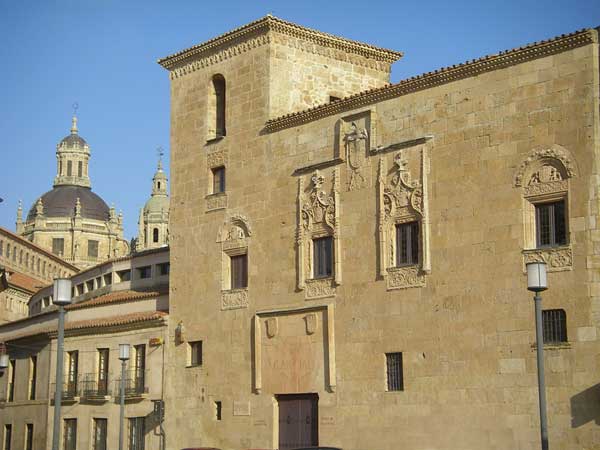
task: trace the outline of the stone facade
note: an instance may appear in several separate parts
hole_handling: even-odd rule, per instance
[[[129,245],[123,237],[123,214],[117,214],[114,206],[109,208],[101,198],[91,191],[91,182],[88,174],[90,153],[89,145],[78,133],[77,120],[74,116],[70,134],[58,143],[56,152],[57,160],[57,171],[52,190],[47,192],[37,199],[24,220],[20,204],[17,213],[16,230],[19,235],[62,258],[80,268],[90,267],[111,258],[129,254]]]
[[[421,449],[539,448],[533,303],[525,285],[524,262],[541,259],[550,263],[549,290],[544,293],[544,309],[564,309],[569,342],[548,348],[545,359],[551,447],[573,450],[597,448],[600,437],[597,391],[600,380],[598,244],[599,55],[597,30],[585,30],[388,85],[389,65],[399,54],[333,37],[270,17],[159,61],[171,73],[171,245],[172,265],[166,398],[167,448],[213,446],[228,450],[286,448],[280,441],[280,407],[291,394],[305,394],[318,403],[318,443],[356,450]],[[565,245],[537,249],[534,206],[559,199],[567,204],[567,237]],[[248,256],[248,287],[232,294],[225,283],[234,257],[222,235],[224,224],[234,225],[238,217],[245,217],[232,245]],[[211,80],[218,73],[225,79],[227,135],[209,139],[213,112],[208,110]],[[410,264],[398,265],[397,226],[416,223],[418,253]],[[313,240],[330,237],[333,269],[330,277],[315,278]],[[388,390],[386,354],[401,353],[403,390]],[[203,342],[203,365],[187,367],[191,342]],[[228,174],[225,192],[214,192],[214,168],[223,166]],[[317,106],[336,94],[345,98]]]

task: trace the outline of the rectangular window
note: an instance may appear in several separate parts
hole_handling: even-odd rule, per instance
[[[213,180],[213,194],[225,192],[225,167],[221,166],[222,167],[212,168]]]
[[[98,256],[98,248],[99,242],[95,240],[88,240],[88,257],[91,258],[97,258]]]
[[[67,161],[67,176],[72,176],[72,161]]]
[[[104,282],[105,286],[108,286],[112,284],[112,273],[109,273],[104,275]]]
[[[78,164],[78,177],[82,177],[83,173],[83,165],[81,161],[79,161]]]
[[[78,351],[68,351],[67,354],[67,376],[66,378],[67,382],[66,391],[69,398],[75,397],[77,393],[78,371]]]
[[[94,290],[94,281],[93,279],[85,282],[85,287],[86,285],[87,292],[90,292]]]
[[[76,450],[77,442],[77,419],[64,419],[63,444],[63,450]]]
[[[146,346],[143,344],[134,346],[135,353],[134,368],[134,386],[135,392],[140,393],[145,392],[145,366]]]
[[[14,402],[15,379],[16,367],[16,360],[9,360],[8,377],[8,381],[7,402]]]
[[[404,391],[403,376],[403,361],[401,352],[397,352],[395,353],[386,353],[387,375],[387,391]]]
[[[144,279],[151,278],[151,266],[145,266],[137,269],[138,273],[138,276],[140,279]]]
[[[129,270],[124,270],[116,272],[119,282],[123,282],[130,281],[131,279],[131,271]]]
[[[107,450],[107,419],[101,418],[94,418],[93,421],[94,424],[93,429],[93,450]]]
[[[313,265],[314,269],[313,278],[324,278],[332,276],[333,270],[333,241],[332,237],[325,237],[313,240],[313,258],[314,263]]]
[[[400,266],[418,264],[419,260],[419,222],[410,222],[396,225],[396,266]]]
[[[144,437],[145,433],[145,423],[144,417],[129,418],[129,450],[145,450],[145,441]]]
[[[108,384],[109,362],[109,348],[98,349],[98,395],[107,395],[108,391]]]
[[[38,356],[34,355],[30,357],[30,367],[29,390],[29,400],[35,400],[36,394],[36,390],[37,368],[37,357]]]
[[[3,450],[11,450],[12,440],[12,425],[10,424],[6,424],[4,428],[4,443]]]
[[[163,263],[158,265],[159,271],[160,276],[169,275],[170,271],[170,263]]]
[[[537,247],[549,247],[562,245],[566,245],[567,241],[566,236],[566,227],[565,200],[555,202],[539,204],[535,204],[536,222],[536,233]]]
[[[248,287],[247,262],[247,254],[242,255],[233,256],[230,258],[231,262],[231,289],[240,289]]]
[[[222,402],[220,401],[216,401],[214,402],[215,408],[215,418],[217,421],[221,421],[222,419]]]
[[[202,366],[202,341],[189,342],[190,348],[190,366]]]
[[[567,337],[566,312],[561,309],[555,309],[551,310],[542,310],[542,317],[543,339],[544,344],[555,344],[568,342]]]
[[[26,424],[25,450],[33,450],[33,433],[34,431],[33,424],[28,423],[30,424]]]

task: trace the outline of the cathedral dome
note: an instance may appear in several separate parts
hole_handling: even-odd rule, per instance
[[[160,213],[164,211],[166,212],[169,210],[169,206],[170,202],[169,197],[156,195],[150,198],[146,203],[144,207],[144,213],[150,213],[148,214],[156,213]]]
[[[77,134],[70,134],[61,140],[57,147],[62,148],[83,148],[89,145],[87,143],[83,138]]]
[[[70,217],[74,215],[76,202],[78,197],[81,205],[81,217],[86,218],[104,221],[109,220],[110,211],[108,205],[96,194],[86,187],[70,185],[61,185],[55,187],[41,196],[43,208],[43,212],[46,217]],[[29,211],[27,218],[28,221],[35,219],[36,213],[36,202]]]

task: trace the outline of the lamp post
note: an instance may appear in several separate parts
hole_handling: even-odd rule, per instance
[[[63,358],[64,336],[64,316],[65,314],[64,307],[72,302],[72,284],[70,279],[66,278],[58,278],[54,280],[53,299],[53,303],[58,306],[58,327],[57,350],[56,377],[54,403],[53,437],[52,444],[52,450],[59,450],[60,434],[61,406],[62,402],[63,374]]]
[[[125,384],[126,368],[126,364],[130,357],[130,344],[119,344],[119,358],[122,362],[121,376],[120,387],[120,417],[119,440],[119,450],[123,450],[124,421],[125,405]]]
[[[548,432],[546,410],[545,379],[544,370],[543,347],[543,340],[541,298],[540,292],[547,289],[547,283],[546,264],[543,262],[534,262],[526,264],[527,274],[528,290],[535,293],[534,299],[535,307],[537,365],[538,373],[539,408],[540,416],[540,427],[542,450],[548,450]]]

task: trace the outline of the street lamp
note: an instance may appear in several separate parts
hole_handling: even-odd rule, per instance
[[[63,379],[63,358],[64,336],[64,316],[65,314],[64,307],[72,302],[72,284],[70,279],[66,278],[57,278],[54,280],[53,293],[53,303],[58,306],[58,327],[57,350],[56,375],[54,406],[53,437],[52,444],[52,450],[59,450],[60,434],[60,424],[62,397]]]
[[[119,440],[119,450],[123,450],[124,419],[125,403],[125,384],[126,368],[126,364],[130,357],[130,344],[119,344],[119,358],[122,362],[121,378],[120,385],[120,417]]]
[[[1,354],[0,355],[0,371],[3,371],[7,369],[9,364],[9,355],[5,353]]]
[[[535,306],[536,338],[537,363],[538,375],[539,408],[540,414],[540,426],[542,450],[548,450],[548,434],[546,410],[545,382],[543,352],[543,340],[541,298],[540,292],[547,289],[547,283],[546,264],[543,262],[533,262],[526,265],[527,273],[528,290],[535,292],[534,300]]]

